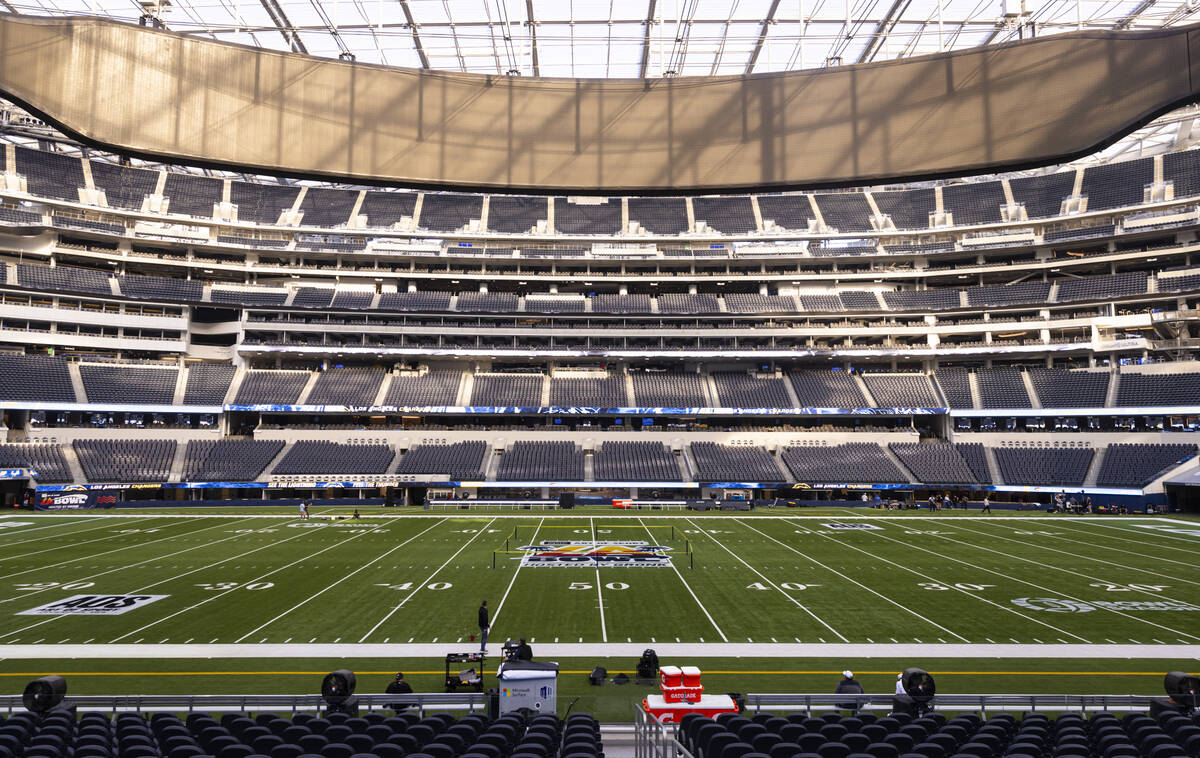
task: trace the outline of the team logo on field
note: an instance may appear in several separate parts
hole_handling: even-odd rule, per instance
[[[13,528],[26,526],[30,526],[34,522],[16,521],[10,521],[0,520],[0,529],[5,528]]]
[[[1012,604],[1029,610],[1062,613],[1084,613],[1099,609],[1119,611],[1200,611],[1200,607],[1179,601],[1082,601],[1064,598],[1025,598],[1012,599]]]
[[[169,596],[167,595],[121,595],[79,594],[15,614],[18,615],[119,615]]]
[[[876,525],[863,523],[824,523],[821,525],[829,529],[840,530],[881,530],[882,528]]]
[[[543,541],[537,544],[518,547],[524,554],[521,559],[521,567],[582,567],[589,568],[612,567],[664,567],[672,565],[667,553],[672,549],[665,546],[652,545],[643,541],[576,541]]]

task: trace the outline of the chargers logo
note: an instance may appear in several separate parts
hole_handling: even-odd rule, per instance
[[[619,541],[575,541],[565,542],[545,541],[539,544],[518,547],[517,550],[526,552],[521,561],[521,566],[536,567],[566,567],[570,566],[590,568],[609,567],[665,567],[671,565],[670,557],[666,554],[671,548],[641,542]]]
[[[1030,610],[1060,613],[1085,613],[1095,610],[1095,606],[1084,602],[1061,598],[1027,598],[1014,598],[1011,602],[1015,605]]]

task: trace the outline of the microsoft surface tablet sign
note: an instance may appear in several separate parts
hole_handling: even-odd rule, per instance
[[[118,615],[169,596],[167,595],[121,595],[79,594],[15,614],[18,615]]]

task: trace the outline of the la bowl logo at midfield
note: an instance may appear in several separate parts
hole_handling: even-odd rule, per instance
[[[667,553],[671,548],[664,546],[652,545],[642,541],[543,541],[537,544],[518,547],[524,554],[521,559],[521,567],[583,567],[588,568],[611,567],[664,567],[672,565]]]
[[[1016,598],[1011,601],[1014,605],[1031,610],[1061,613],[1083,613],[1095,610],[1095,606],[1085,602],[1061,598],[1027,598]]]

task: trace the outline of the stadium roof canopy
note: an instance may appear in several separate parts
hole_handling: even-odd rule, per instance
[[[907,57],[1079,30],[1135,30],[1168,27],[1197,21],[1200,5],[1194,0],[0,0],[0,10],[34,15],[96,15],[134,22],[144,15],[155,17],[173,31],[265,48],[331,57],[352,55],[361,62],[459,72],[549,77],[616,78],[729,75],[816,68]]]

